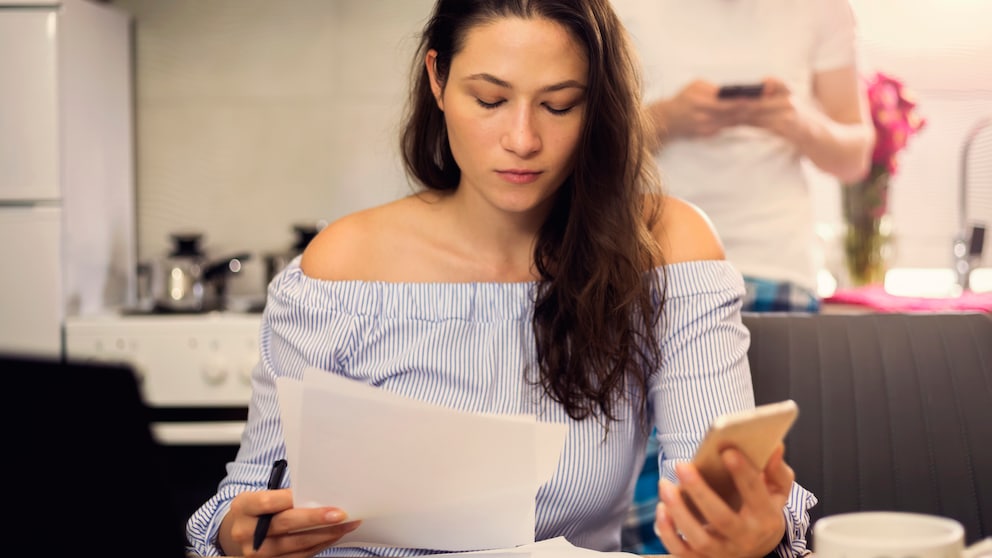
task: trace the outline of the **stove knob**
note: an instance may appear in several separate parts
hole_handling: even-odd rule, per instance
[[[202,371],[205,382],[210,386],[218,386],[222,384],[226,381],[229,374],[228,365],[224,359],[219,357],[214,357],[203,367]]]
[[[254,355],[243,360],[238,370],[238,378],[244,386],[250,385],[252,372],[258,361],[257,357]]]

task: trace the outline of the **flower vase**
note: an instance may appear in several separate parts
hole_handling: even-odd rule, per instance
[[[886,259],[888,248],[888,227],[887,202],[890,174],[880,167],[874,167],[864,180],[844,186],[842,190],[843,214],[846,228],[844,242],[846,265],[851,286],[882,285],[887,270]]]

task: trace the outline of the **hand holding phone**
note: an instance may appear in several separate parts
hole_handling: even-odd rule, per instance
[[[764,468],[778,444],[782,442],[798,416],[798,406],[792,399],[759,406],[753,409],[719,416],[712,423],[694,456],[692,462],[708,485],[735,510],[739,509],[741,500],[732,476],[722,462],[721,453],[728,448],[735,448],[760,469]]]
[[[758,83],[754,84],[738,84],[724,85],[718,89],[717,96],[720,99],[759,98],[763,94],[764,88],[764,83]]]

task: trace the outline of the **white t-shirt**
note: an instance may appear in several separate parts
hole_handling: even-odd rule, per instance
[[[755,83],[770,75],[783,81],[801,101],[813,103],[811,88],[813,74],[856,64],[855,22],[847,0],[612,0],[615,8],[633,37],[644,67],[645,101],[671,97],[693,80],[704,79],[717,85]],[[712,220],[724,244],[728,258],[746,276],[793,282],[815,292],[814,225],[807,182],[798,151],[787,141],[763,129],[743,126],[725,130],[709,138],[671,140],[657,158],[667,192],[698,205]]]

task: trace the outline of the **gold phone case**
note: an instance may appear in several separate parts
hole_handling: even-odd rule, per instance
[[[758,467],[763,468],[777,446],[785,437],[798,415],[798,407],[794,401],[786,400],[758,406],[754,409],[720,416],[714,420],[694,456],[693,462],[710,487],[735,509],[739,509],[740,499],[734,481],[722,462],[720,454],[723,450],[732,447],[736,448]]]

